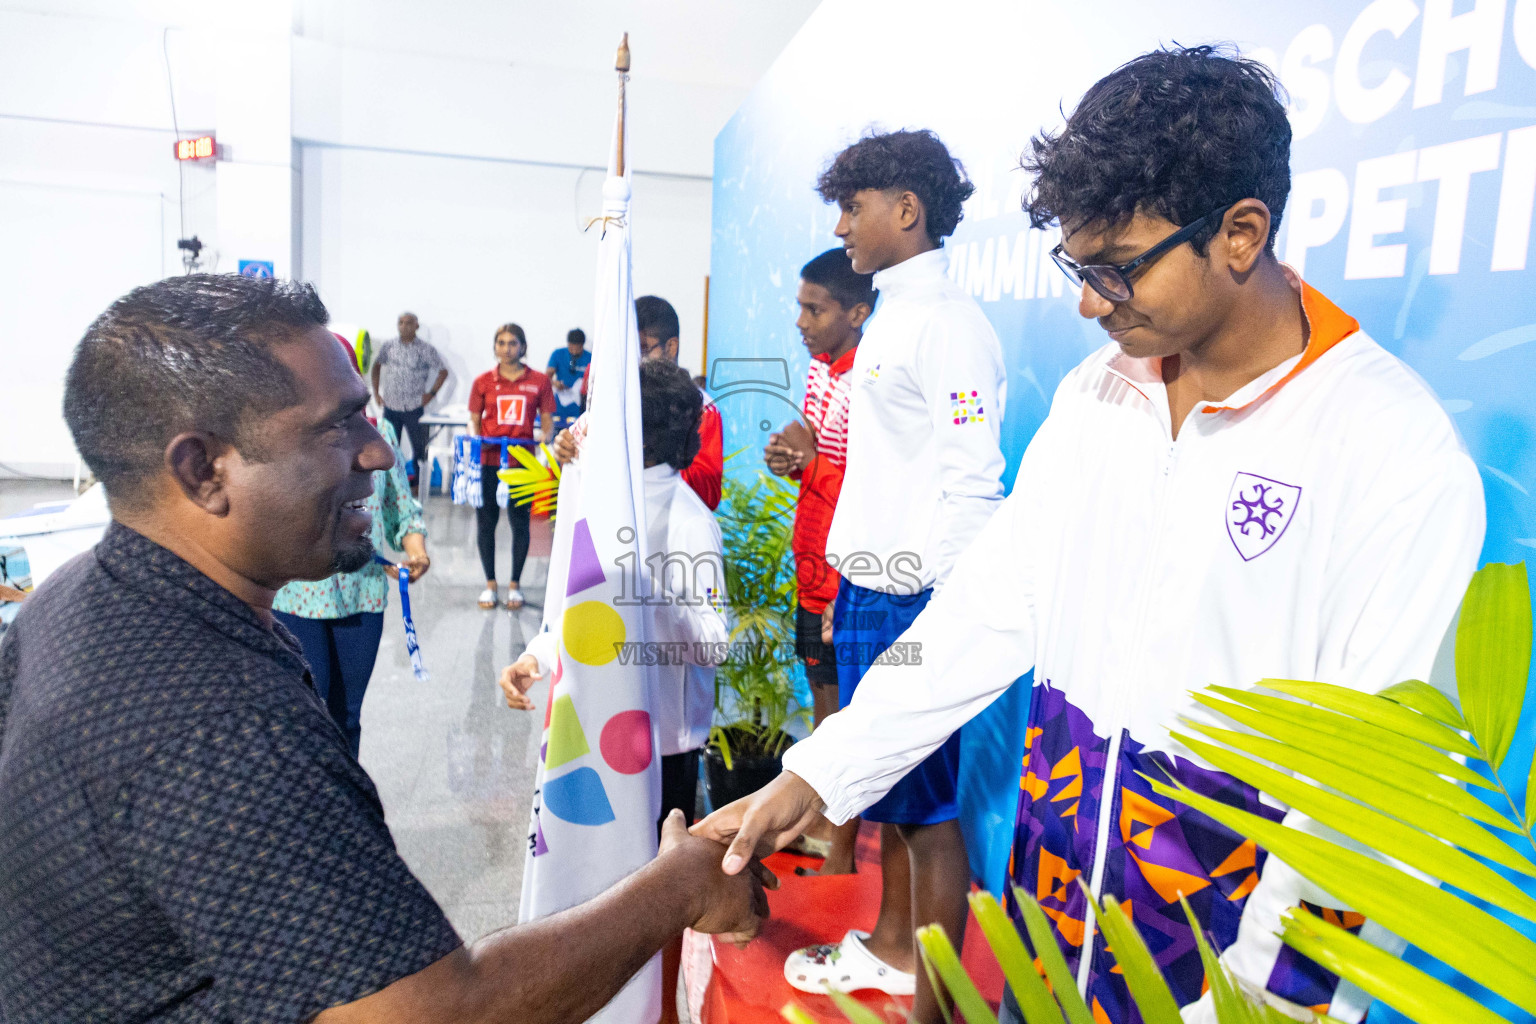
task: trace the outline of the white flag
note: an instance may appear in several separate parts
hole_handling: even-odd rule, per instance
[[[562,472],[545,604],[544,627],[557,635],[559,656],[552,673],[519,914],[525,922],[585,902],[653,859],[657,851],[656,821],[660,804],[660,773],[650,694],[651,673],[637,656],[621,653],[628,643],[632,652],[651,639],[648,572],[638,571],[646,559],[639,382],[639,340],[634,311],[629,222],[630,180],[616,173],[612,158],[604,187],[603,234],[599,245],[590,406],[582,455]],[[612,1024],[653,1024],[660,1016],[660,961],[656,957],[592,1020]]]

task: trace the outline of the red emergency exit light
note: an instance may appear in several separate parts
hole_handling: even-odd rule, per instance
[[[217,149],[214,135],[209,135],[195,138],[178,140],[175,144],[174,154],[177,160],[199,160],[215,158]]]

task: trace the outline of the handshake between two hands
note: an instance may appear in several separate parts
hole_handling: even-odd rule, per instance
[[[702,884],[703,892],[692,928],[698,932],[716,934],[742,948],[754,937],[769,913],[765,890],[779,888],[779,882],[761,859],[789,844],[819,817],[823,803],[813,789],[796,775],[785,771],[764,789],[720,809],[688,829],[681,811],[674,810],[664,824],[658,858],[676,857],[680,862],[676,870],[689,872],[694,884]]]
[[[783,772],[764,789],[727,805],[688,829],[681,811],[673,811],[663,824],[658,860],[678,861],[676,871],[692,873],[692,883],[701,885],[698,913],[692,926],[697,932],[717,934],[742,947],[755,935],[769,911],[764,889],[778,889],[778,880],[763,864],[761,859],[789,844],[819,818],[824,805],[814,788],[791,772]],[[543,675],[535,658],[526,654],[504,670],[499,681],[509,708],[535,710],[527,692]]]
[[[761,859],[789,844],[819,818],[823,803],[813,788],[793,773],[783,772],[765,788],[717,810],[688,830],[691,842],[704,843],[714,857],[721,857],[718,869],[703,872],[716,885],[722,886],[722,909],[733,902],[732,882],[738,888],[744,883],[757,893],[759,885],[776,890],[779,882],[763,864]],[[753,922],[750,934],[733,925],[728,938],[740,947],[748,942],[767,915],[766,895],[762,896],[761,916]],[[676,811],[666,824],[682,826],[682,814]],[[708,932],[710,927],[694,924],[694,930]]]

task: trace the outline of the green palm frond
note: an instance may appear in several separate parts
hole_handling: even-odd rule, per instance
[[[745,735],[768,753],[777,754],[788,741],[783,729],[810,714],[795,698],[793,645],[798,591],[792,545],[792,530],[799,489],[782,479],[760,472],[746,481],[726,478],[717,517],[722,527],[727,598],[733,616],[730,655],[716,673],[717,721],[709,743],[719,749],[728,766],[738,752],[731,749],[731,734]]]
[[[1326,969],[1365,988],[1415,1021],[1453,1021],[1459,1024],[1508,1024],[1505,1020],[1465,994],[1429,976],[1341,928],[1298,908],[1287,913],[1282,936],[1285,942]]]
[[[1028,952],[1019,933],[1005,911],[989,893],[979,892],[969,896],[972,912],[1029,1024],[1064,1024],[1062,1012],[1035,963]]]
[[[1274,1008],[1249,998],[1230,971],[1220,962],[1216,953],[1207,940],[1203,930],[1186,898],[1181,893],[1180,904],[1191,925],[1212,995],[1212,999],[1218,1020],[1226,1024],[1289,1024],[1291,1019]]]
[[[1101,905],[1084,884],[1080,882],[1098,925],[1106,940],[1108,952],[1113,952],[1125,978],[1130,992],[1146,1024],[1180,1024],[1179,1008],[1167,984],[1129,915],[1112,896],[1105,896]]]
[[[1041,907],[1021,889],[1013,889],[1039,957],[1032,960],[1017,929],[996,900],[988,893],[973,893],[970,898],[973,913],[1017,1001],[1026,1024],[1094,1024],[1095,1019],[1081,998]],[[1124,908],[1111,897],[1101,902],[1089,901],[1145,1024],[1181,1024],[1178,1006],[1152,955]],[[960,957],[941,926],[925,926],[916,933],[924,965],[947,1020],[956,1021],[951,1005],[968,1024],[996,1024],[996,1017],[964,969]],[[1196,938],[1212,989],[1218,1020],[1225,1024],[1291,1024],[1292,1018],[1246,994],[1197,928]],[[833,995],[839,1008],[853,1024],[880,1020],[847,996]],[[782,1015],[794,1024],[811,1020],[802,1008],[789,1004]],[[1181,897],[1186,915],[1194,922],[1193,912]]]
[[[1455,664],[1464,717],[1485,761],[1495,770],[1502,765],[1518,725],[1528,673],[1532,639],[1532,623],[1526,567],[1521,565],[1490,564],[1476,574],[1464,598],[1455,650]]]
[[[1456,637],[1457,688],[1462,708],[1419,680],[1406,681],[1373,696],[1330,684],[1267,680],[1260,685],[1284,697],[1210,686],[1196,700],[1242,727],[1242,731],[1187,721],[1174,737],[1207,762],[1285,802],[1338,834],[1340,842],[1290,829],[1161,780],[1149,780],[1158,791],[1197,808],[1257,842],[1330,895],[1523,1010],[1536,1014],[1536,942],[1454,889],[1536,922],[1536,899],[1489,863],[1534,877],[1531,798],[1518,808],[1500,775],[1525,700],[1532,638],[1530,597],[1524,564],[1487,566],[1475,575],[1464,599]],[[1472,1020],[1446,984],[1338,928],[1297,912],[1287,919],[1284,941],[1417,1021]],[[1471,785],[1503,805],[1496,809],[1462,785]],[[1401,863],[1435,880],[1427,883],[1397,867]],[[1377,856],[1361,854],[1350,838]]]
[[[1047,917],[1037,902],[1020,888],[1014,887],[1013,893],[1025,922],[1027,933],[1055,997],[1071,1024],[1094,1024],[1092,1014],[1077,989],[1075,980],[1066,962]]]
[[[1340,901],[1526,1010],[1536,1013],[1536,977],[1529,966],[1536,962],[1536,945],[1509,925],[1450,892],[1367,855],[1331,841],[1246,812],[1183,787],[1149,780],[1157,791],[1201,811],[1240,834],[1248,836]],[[1369,985],[1360,986],[1375,994]]]
[[[1253,691],[1213,685],[1192,695],[1199,704],[1232,723],[1230,728],[1184,717],[1172,737],[1204,762],[1271,795],[1326,828],[1296,829],[1193,791],[1176,780],[1145,777],[1158,793],[1192,807],[1254,841],[1348,908],[1358,912],[1524,1011],[1536,1015],[1536,942],[1473,900],[1536,923],[1536,899],[1499,869],[1536,877],[1536,764],[1532,764],[1525,805],[1519,808],[1502,777],[1526,695],[1533,622],[1524,564],[1487,566],[1475,575],[1464,600],[1455,640],[1459,705],[1423,681],[1407,680],[1373,695],[1315,681],[1263,680]],[[1284,914],[1281,937],[1287,945],[1421,1024],[1498,1024],[1504,1020],[1489,1006],[1302,907]],[[1023,890],[1014,889],[1028,943],[990,894],[973,894],[972,910],[1029,1024],[1092,1024],[1045,913]],[[1089,904],[1145,1021],[1177,1024],[1178,1007],[1138,932],[1111,897]],[[1276,1024],[1291,1019],[1252,997],[1222,964],[1182,898],[1195,933],[1217,1017],[1224,1024]],[[919,934],[926,963],[968,1022],[991,1020],[941,932],[926,928]]]
[[[942,927],[937,925],[929,925],[917,929],[916,936],[924,964],[936,994],[947,994],[954,1007],[963,1015],[966,1024],[997,1024],[997,1019],[975,985],[964,970],[959,955]]]

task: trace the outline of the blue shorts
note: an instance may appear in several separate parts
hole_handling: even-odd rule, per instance
[[[933,595],[930,589],[914,595],[890,595],[858,586],[845,579],[840,584],[834,616],[834,644],[836,648],[840,707],[848,706],[860,682],[877,657],[893,645],[917,617]],[[929,825],[958,818],[957,790],[960,738],[958,731],[913,769],[882,798],[862,814],[866,820],[903,825]]]

